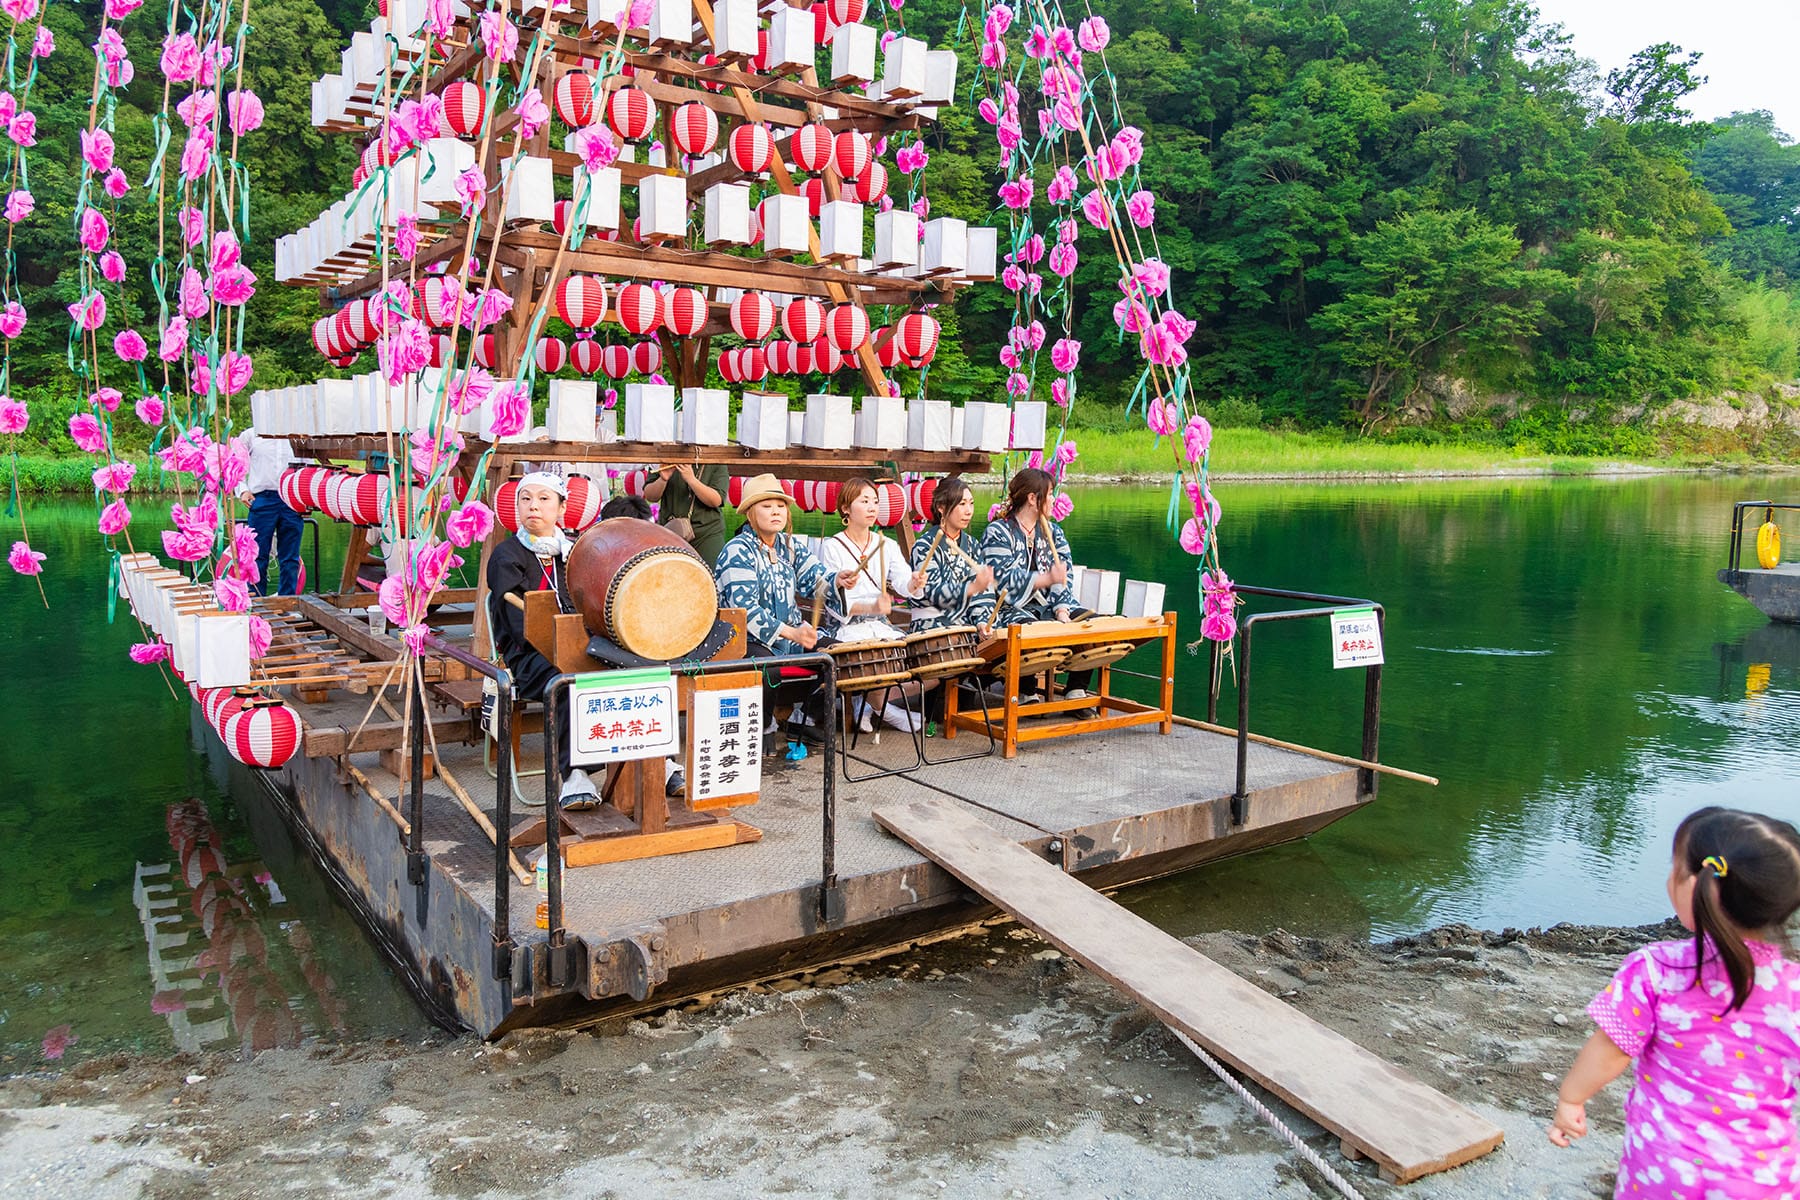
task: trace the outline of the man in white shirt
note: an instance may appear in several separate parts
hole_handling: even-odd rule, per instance
[[[280,477],[292,462],[292,451],[287,439],[258,436],[253,429],[243,434],[250,448],[250,459],[245,479],[237,494],[250,505],[248,522],[256,534],[259,581],[252,588],[258,594],[268,594],[270,580],[268,568],[272,543],[279,569],[279,595],[294,595],[300,591],[300,548],[304,525],[302,515],[288,506],[279,493]]]

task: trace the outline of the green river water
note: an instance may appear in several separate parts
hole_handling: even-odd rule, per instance
[[[1369,597],[1388,608],[1381,758],[1443,779],[1440,788],[1384,779],[1378,802],[1311,839],[1133,890],[1125,902],[1178,934],[1223,927],[1381,938],[1454,921],[1486,927],[1659,921],[1670,830],[1692,807],[1718,802],[1800,817],[1800,627],[1773,626],[1716,581],[1734,499],[1795,494],[1794,478],[1655,477],[1645,478],[1224,486],[1226,566],[1239,582]],[[241,1027],[292,1028],[342,1039],[417,1035],[426,1026],[256,787],[155,672],[127,661],[128,624],[106,625],[103,562],[89,505],[40,503],[28,509],[35,547],[46,552],[47,611],[30,583],[12,576],[0,594],[8,734],[0,741],[0,1073],[39,1065],[46,1033],[69,1026],[68,1060],[117,1049],[163,1054],[185,1045],[231,1048]],[[1252,728],[1279,737],[1354,754],[1360,742],[1361,673],[1333,670],[1323,625],[1275,626],[1258,632]],[[1078,561],[1169,583],[1170,601],[1195,637],[1192,564],[1164,530],[1165,489],[1083,488],[1067,527]],[[199,800],[241,894],[248,965],[227,988],[193,986],[207,942],[195,897],[178,880],[146,917],[133,897],[140,871],[152,889],[183,872],[170,809]],[[1180,658],[1177,710],[1204,714],[1206,658]],[[342,540],[327,530],[326,573]],[[1228,685],[1221,714],[1236,714]]]

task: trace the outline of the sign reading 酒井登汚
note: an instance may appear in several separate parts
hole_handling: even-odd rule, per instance
[[[690,715],[690,801],[697,805],[716,798],[753,794],[759,791],[762,718],[762,694],[760,686],[723,690],[695,690]]]
[[[1335,610],[1330,617],[1333,668],[1363,667],[1384,663],[1380,620],[1374,607],[1358,607]]]
[[[579,676],[569,688],[571,762],[583,765],[672,755],[679,750],[679,725],[674,678],[668,669],[656,668],[593,673]]]

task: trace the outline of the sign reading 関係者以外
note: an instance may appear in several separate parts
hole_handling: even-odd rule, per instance
[[[679,721],[674,678],[666,667],[593,673],[580,676],[569,687],[571,763],[581,765],[668,756],[679,750]]]
[[[760,759],[762,726],[762,694],[760,686],[732,689],[694,691],[690,716],[690,767],[689,772],[690,802],[698,806],[709,800],[756,794],[760,788]]]
[[[1380,618],[1373,607],[1357,607],[1335,610],[1330,617],[1333,668],[1363,667],[1384,664]]]

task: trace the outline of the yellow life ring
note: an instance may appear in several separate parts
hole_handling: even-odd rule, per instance
[[[1763,569],[1773,569],[1778,566],[1781,560],[1781,540],[1779,527],[1771,521],[1765,521],[1760,527],[1757,534],[1756,548],[1758,562]]]

